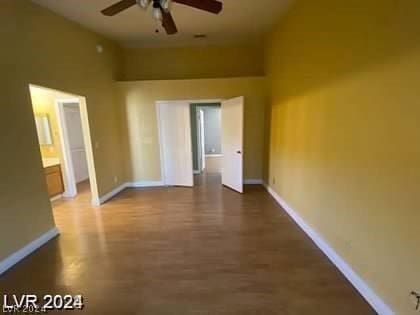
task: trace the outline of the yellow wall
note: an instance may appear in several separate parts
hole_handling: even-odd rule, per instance
[[[419,245],[420,199],[418,191],[420,184],[420,100],[419,96],[420,70],[420,2],[416,0],[357,0],[344,2],[332,0],[299,0],[280,23],[269,40],[266,67],[271,88],[272,109],[270,159],[270,184],[305,220],[312,227],[321,234],[367,283],[399,314],[415,314],[413,300],[408,296],[412,289],[420,290],[420,256]]]
[[[0,50],[0,67],[2,74],[0,78],[0,101],[2,108],[0,119],[0,146],[8,150],[0,154],[0,200],[0,261],[50,229],[54,226],[50,203],[46,190],[28,84],[34,84],[86,96],[93,142],[99,141],[99,147],[94,153],[100,196],[109,191],[115,186],[114,175],[124,178],[122,161],[120,111],[117,106],[114,79],[118,74],[119,58],[119,50],[114,44],[53,13],[34,4],[30,1],[4,0],[0,2],[0,35],[3,44]],[[104,46],[104,54],[98,54],[96,50],[96,43]]]
[[[35,115],[44,115],[48,116],[52,138],[52,145],[40,145],[40,149],[42,158],[61,158],[61,151],[58,125],[57,116],[55,108],[55,99],[53,94],[49,91],[45,90],[35,87],[31,87],[30,91],[33,110]]]
[[[125,49],[123,54],[124,62],[124,69],[121,79],[124,81],[147,80],[199,79],[204,78],[240,77],[247,76],[259,76],[264,75],[263,45],[259,43],[253,44],[243,44],[235,46],[204,46],[161,48],[153,48]]]
[[[416,92],[420,76],[420,3],[416,0],[356,0],[344,3],[331,0],[299,0],[269,38],[266,67],[271,94],[270,160],[268,174],[270,185],[316,230],[320,233],[368,284],[399,314],[416,314],[408,293],[420,284],[420,254],[418,250],[419,199],[416,191],[420,184],[420,123],[420,102]],[[245,95],[245,178],[262,178],[264,174],[264,156],[266,108],[265,78],[261,77],[225,78],[264,74],[260,47],[200,47],[120,51],[113,43],[28,1],[6,0],[0,2],[1,37],[4,44],[0,50],[1,87],[0,146],[12,149],[0,155],[0,177],[7,179],[0,182],[0,241],[0,261],[54,226],[41,163],[28,86],[31,83],[86,96],[93,143],[100,144],[94,153],[100,196],[116,187],[114,176],[131,181],[160,181],[159,152],[155,106],[156,100],[230,98]],[[174,79],[166,81],[143,81],[119,83],[122,100],[120,105],[114,82],[115,77],[125,80],[152,79]],[[104,54],[96,53],[96,44],[104,46]],[[199,79],[197,78],[226,77],[222,79]]]
[[[128,160],[127,174],[130,181],[157,181],[161,180],[158,134],[155,102],[159,100],[189,100],[231,98],[244,95],[245,99],[244,119],[245,123],[244,152],[244,175],[246,179],[263,179],[264,151],[264,133],[265,111],[267,102],[265,82],[264,77],[248,77],[246,78],[214,79],[188,80],[146,81],[119,83],[120,88],[123,99],[126,130],[128,142],[127,144]]]

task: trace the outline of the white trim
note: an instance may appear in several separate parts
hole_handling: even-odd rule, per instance
[[[62,107],[64,103],[75,103],[79,104],[79,99],[55,99],[55,109],[57,117],[58,127],[58,134],[59,134],[62,156],[62,167],[64,182],[64,191],[63,196],[67,198],[71,198],[77,196],[77,189],[76,182],[74,176],[74,170],[68,142],[68,135],[64,111]]]
[[[164,151],[162,143],[163,136],[162,133],[163,132],[161,124],[161,119],[160,106],[160,102],[156,102],[156,106],[155,104],[156,109],[157,121],[158,133],[158,137],[160,156],[160,166],[161,176],[163,184],[165,183],[165,176],[166,172],[165,167],[165,162]],[[131,187],[135,187],[137,186],[133,186]]]
[[[268,186],[267,189],[270,194],[298,225],[314,242],[318,247],[341,272],[352,284],[366,300],[375,310],[379,315],[391,315],[395,313],[392,310],[369,286],[351,267],[344,259],[340,257],[332,247],[312,228],[308,225],[300,215],[287,204],[285,200],[280,197],[272,188]]]
[[[98,205],[101,203],[98,191],[95,167],[93,154],[92,141],[90,133],[89,121],[88,117],[86,101],[85,97],[81,96],[80,97],[68,98],[55,98],[55,105],[57,116],[60,141],[63,160],[63,165],[65,174],[64,179],[65,192],[63,194],[64,197],[71,198],[77,196],[77,188],[73,164],[70,152],[70,149],[68,141],[68,133],[63,106],[67,104],[73,104],[79,109],[80,113],[84,146],[88,168],[88,176],[90,184],[90,188],[92,197],[92,205]]]
[[[60,194],[51,198],[50,199],[51,202],[58,200],[62,198],[62,194]]]
[[[223,157],[223,154],[205,154],[205,157],[213,158],[214,157]]]
[[[32,253],[52,239],[59,235],[59,231],[57,228],[53,228],[38,238],[28,244],[19,250],[0,262],[0,275],[2,274]]]
[[[198,99],[200,100],[187,99],[179,100],[175,99],[172,99],[168,100],[158,100],[155,102],[160,103],[164,103],[176,101],[183,102],[187,102],[191,104],[209,104],[216,103],[220,103],[225,100],[223,99]]]
[[[127,187],[134,188],[139,188],[156,187],[160,187],[164,186],[164,182],[162,181],[141,181],[139,182],[133,182],[127,183]]]
[[[264,183],[265,182],[261,179],[245,179],[244,182],[245,185],[263,185]]]
[[[200,153],[201,163],[201,171],[205,170],[206,166],[205,153],[205,133],[204,120],[205,122],[204,111],[198,107],[197,106],[199,117],[199,125],[196,130],[200,130],[199,134],[200,138],[200,148],[199,148],[201,155]],[[192,104],[188,105],[191,107]],[[198,140],[198,136],[197,134],[197,138]],[[198,143],[197,146],[198,148]]]
[[[95,199],[99,199],[99,193],[97,181],[95,163],[93,150],[92,139],[90,131],[90,128],[86,98],[81,96],[80,100],[79,105],[82,122],[82,125],[84,141],[88,166],[89,181],[90,187],[91,196]]]
[[[77,182],[76,184],[78,184],[88,180],[89,179],[89,175],[85,177],[84,177],[78,181]]]
[[[193,174],[197,175],[201,174],[201,171],[199,170],[193,170]]]
[[[101,204],[101,200],[99,196],[96,198],[92,196],[91,201],[91,205],[95,207],[96,207],[100,206],[103,202]]]
[[[98,200],[94,200],[92,197],[92,204],[96,206],[99,206],[115,196],[128,187],[128,183],[124,183],[119,186],[115,188],[111,191],[102,196],[99,197],[99,203]]]
[[[96,200],[92,198],[92,204],[95,206],[99,206],[103,204],[127,188],[138,188],[157,187],[161,187],[165,185],[162,181],[141,181],[139,182],[126,182],[115,188],[111,191],[102,196],[97,200]]]

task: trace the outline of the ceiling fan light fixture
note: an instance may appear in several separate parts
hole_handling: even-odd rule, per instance
[[[160,4],[163,10],[166,10],[164,11],[169,12],[171,8],[172,2],[172,0],[160,0]]]
[[[151,2],[151,0],[136,0],[138,5],[142,8],[146,10],[149,6]]]
[[[152,3],[152,15],[155,21],[164,28],[165,32],[169,35],[177,34],[178,30],[176,24],[171,13],[171,4],[174,3],[180,4],[194,8],[211,13],[216,14],[220,13],[223,8],[223,3],[219,0],[120,0],[102,10],[101,13],[106,16],[112,17],[134,6],[138,6],[146,11]],[[203,38],[203,36],[198,36],[195,38]]]
[[[153,14],[153,18],[158,21],[162,21],[163,17],[163,16],[162,12],[160,8],[156,8],[154,7],[152,12]]]

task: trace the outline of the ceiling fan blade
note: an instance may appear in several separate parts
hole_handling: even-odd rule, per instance
[[[102,13],[103,14],[107,16],[113,16],[130,7],[136,4],[136,0],[122,0],[112,5],[101,11]]]
[[[170,35],[176,34],[178,31],[176,25],[172,16],[170,12],[166,12],[166,11],[162,9],[162,17],[163,17],[162,21],[162,25],[166,31],[167,34]]]
[[[215,0],[172,0],[177,3],[182,4],[212,13],[217,14],[221,12],[223,8],[223,3]]]

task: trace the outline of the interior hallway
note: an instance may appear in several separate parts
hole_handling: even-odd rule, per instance
[[[261,186],[247,186],[244,196],[222,187],[219,175],[196,176],[196,187],[190,188],[127,189],[102,207],[92,208],[88,188],[81,192],[76,200],[54,202],[54,216],[61,235],[0,277],[0,292],[42,294],[82,294],[85,298],[84,314],[281,314],[375,314],[371,308],[340,273],[276,203]]]

